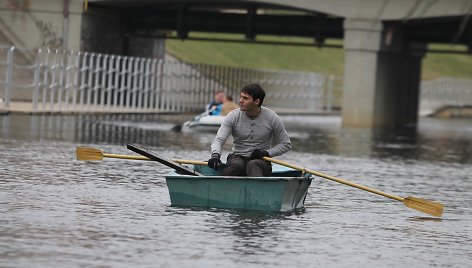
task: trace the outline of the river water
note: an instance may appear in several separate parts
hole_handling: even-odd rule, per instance
[[[109,159],[99,162],[82,162],[75,159],[75,146],[88,146],[98,148],[108,153],[134,154],[126,149],[126,143],[138,143],[151,148],[162,156],[206,161],[209,156],[209,145],[215,133],[189,131],[177,132],[169,130],[186,117],[165,115],[157,116],[51,116],[5,115],[0,117],[0,267],[471,267],[472,256],[472,121],[422,118],[416,128],[389,130],[372,130],[361,128],[342,128],[339,116],[283,116],[295,149],[279,159],[400,196],[414,196],[438,201],[446,205],[443,217],[438,219],[408,208],[400,202],[317,177],[310,187],[303,210],[283,214],[212,209],[172,208],[163,175],[171,170],[155,162]]]

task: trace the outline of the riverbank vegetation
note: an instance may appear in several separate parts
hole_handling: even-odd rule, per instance
[[[290,70],[315,72],[342,76],[344,71],[345,53],[342,48],[334,48],[324,47],[245,43],[203,41],[167,39],[166,44],[166,52],[177,58],[187,62],[240,67]],[[422,68],[422,80],[428,80],[445,76],[472,79],[472,55],[445,53],[427,53],[424,58]],[[313,39],[282,37],[258,37],[258,40],[277,42],[288,42],[313,43]],[[465,46],[441,45],[431,45],[429,49],[440,50],[447,50],[466,51]],[[241,36],[218,34],[211,37],[222,39],[235,39],[244,40]],[[327,40],[327,44],[342,46],[342,40]],[[208,37],[208,35],[191,35],[195,37]]]

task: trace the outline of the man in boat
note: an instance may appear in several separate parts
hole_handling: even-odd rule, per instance
[[[222,106],[221,115],[225,116],[226,115],[231,111],[236,109],[239,108],[238,104],[236,104],[233,100],[232,96],[228,95],[226,95]]]
[[[222,91],[218,91],[216,92],[215,92],[214,96],[211,102],[207,105],[206,109],[206,113],[207,111],[209,115],[219,115],[221,112],[223,104],[225,97],[225,93]]]
[[[211,157],[208,161],[208,166],[216,170],[223,164],[220,159],[223,146],[230,134],[233,136],[233,144],[232,153],[228,154],[226,165],[221,174],[224,176],[252,176],[257,177],[270,176],[272,172],[271,163],[262,159],[264,156],[273,157],[280,155],[290,150],[292,146],[290,139],[281,119],[274,111],[262,106],[265,97],[265,93],[262,87],[256,84],[245,85],[241,90],[239,104],[240,108],[232,111],[226,116],[211,145]],[[271,147],[273,138],[276,143],[274,147]]]

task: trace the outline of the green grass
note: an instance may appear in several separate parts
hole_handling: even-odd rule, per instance
[[[472,55],[456,54],[448,54],[430,53],[424,56],[423,65],[422,79],[431,79],[443,76],[447,76],[472,79]],[[456,47],[444,45],[435,45],[430,47],[431,49],[444,50],[448,49],[461,50],[465,50],[465,47]]]
[[[307,46],[274,45],[260,44],[220,42],[186,40],[186,41],[167,39],[166,44],[166,52],[186,62],[239,67],[291,70],[316,72],[326,74],[343,75],[344,69],[345,53],[343,49],[329,48],[322,48]],[[432,79],[444,76],[472,79],[472,55],[458,54],[449,54],[427,53],[423,61],[422,72],[422,79]],[[312,42],[312,39],[302,38],[274,37],[263,37],[259,40],[270,41],[293,42]],[[432,49],[447,49],[466,50],[463,46],[452,47],[435,45]],[[215,37],[220,38],[231,38],[241,40],[242,36],[220,34]],[[341,41],[327,40],[332,44],[342,44]],[[194,34],[195,37],[203,37],[209,35],[202,35]]]

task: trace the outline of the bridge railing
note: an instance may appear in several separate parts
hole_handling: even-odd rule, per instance
[[[421,82],[420,105],[420,113],[427,115],[430,114],[439,109],[446,106],[472,106],[472,79],[465,79],[446,77],[442,77],[437,79],[425,81]]]
[[[14,47],[0,47],[0,84],[4,87],[0,94],[0,109],[8,111],[21,110],[25,112],[118,113],[198,112],[202,110],[212,97],[214,92],[221,90],[237,99],[242,86],[249,83],[259,83],[267,90],[267,97],[265,105],[276,110],[295,113],[313,113],[330,111],[339,102],[340,94],[339,78],[315,73],[242,68],[201,64],[192,64],[171,60],[164,61],[151,58],[144,58],[69,51],[39,49],[30,54],[35,55],[33,62],[21,60],[21,50]]]

